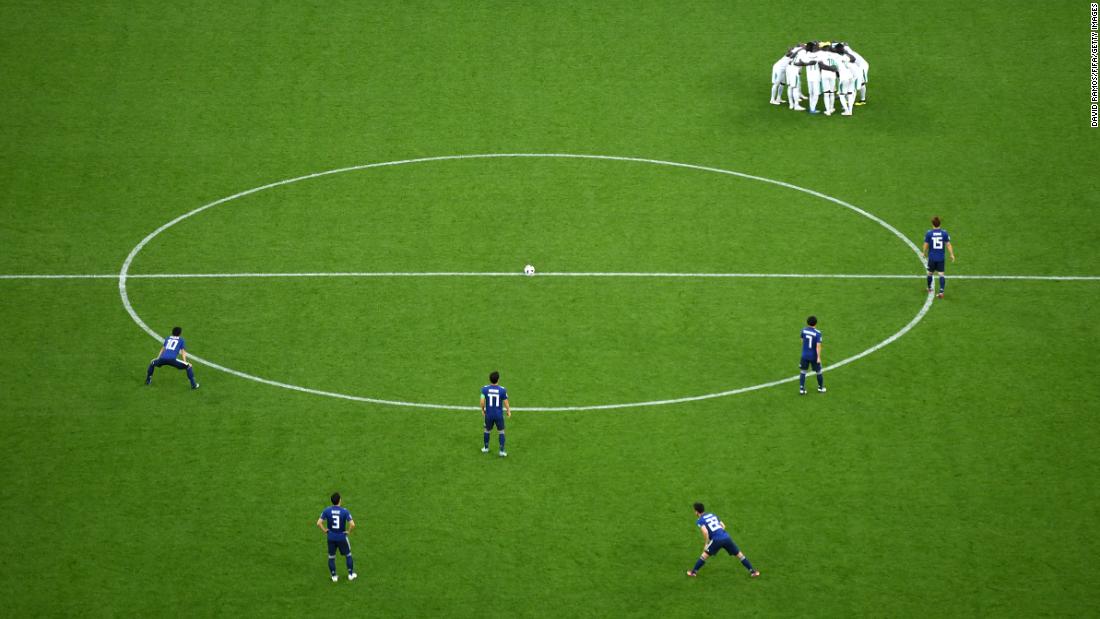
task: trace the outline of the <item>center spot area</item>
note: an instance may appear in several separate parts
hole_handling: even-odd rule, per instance
[[[573,406],[693,396],[772,380],[795,373],[796,334],[808,313],[821,315],[828,362],[866,349],[906,324],[921,299],[914,300],[911,282],[852,280],[687,280],[536,278],[451,278],[271,280],[130,280],[134,308],[156,329],[187,323],[193,352],[242,371],[312,388],[394,400],[476,405],[477,390],[491,369],[500,369],[517,406]],[[912,254],[879,225],[827,201],[785,188],[713,173],[618,161],[497,159],[434,162],[355,171],[274,188],[223,204],[172,227],[151,243],[134,263],[133,272],[178,272],[180,247],[200,247],[185,270],[193,272],[410,271],[519,271],[528,261],[543,271],[843,272],[913,270]],[[877,244],[897,262],[862,265],[857,255]]]

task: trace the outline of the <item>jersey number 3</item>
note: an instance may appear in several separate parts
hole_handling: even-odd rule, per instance
[[[331,516],[332,520],[332,524],[331,529],[340,529],[340,513],[332,513]]]

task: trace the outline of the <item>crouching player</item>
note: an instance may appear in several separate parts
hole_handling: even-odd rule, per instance
[[[760,572],[754,568],[729,535],[723,522],[713,513],[706,512],[703,504],[698,502],[692,505],[698,519],[696,524],[700,529],[704,538],[704,550],[692,569],[685,573],[694,578],[710,556],[717,554],[720,550],[725,549],[729,555],[736,556],[749,573],[750,577],[756,578],[760,576]]]
[[[184,340],[181,336],[182,328],[177,326],[172,329],[172,335],[166,338],[157,357],[152,360],[147,369],[145,384],[149,385],[156,368],[166,365],[185,370],[192,389],[196,389],[200,386],[195,379],[192,364],[187,361],[187,354]]]

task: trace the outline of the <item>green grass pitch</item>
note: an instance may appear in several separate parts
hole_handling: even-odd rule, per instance
[[[509,458],[480,454],[479,412],[410,409],[296,393],[196,365],[201,390],[167,367],[143,388],[144,366],[159,346],[126,314],[114,275],[145,235],[191,209],[264,184],[340,167],[435,156],[486,153],[574,153],[646,158],[731,170],[795,184],[867,209],[919,245],[931,215],[942,216],[960,257],[948,275],[1100,275],[1099,134],[1088,126],[1088,2],[861,2],[809,8],[802,2],[196,2],[162,6],[106,0],[98,3],[0,3],[0,274],[105,274],[103,279],[0,279],[0,591],[9,616],[512,616],[697,616],[722,612],[766,616],[1087,616],[1100,611],[1100,426],[1095,364],[1100,281],[955,280],[914,329],[881,350],[826,375],[828,394],[799,397],[792,383],[718,399],[605,411],[517,412],[509,422]],[[352,171],[272,188],[219,205],[167,229],[133,259],[131,274],[380,271],[547,272],[910,274],[912,279],[701,279],[512,277],[129,279],[132,307],[158,333],[181,324],[191,352],[246,373],[319,390],[401,401],[473,406],[489,370],[499,369],[517,407],[585,406],[689,397],[765,383],[795,374],[795,334],[809,313],[821,317],[826,366],[870,348],[910,322],[926,300],[918,257],[888,230],[832,202],[783,187],[700,170],[604,159],[499,158],[437,161]],[[771,65],[789,45],[808,38],[845,38],[870,61],[869,103],[849,118],[813,117],[766,104]],[[322,537],[313,524],[332,490],[341,491],[360,528],[351,536],[361,580],[328,582]],[[713,558],[695,580],[684,577],[702,547],[690,505],[696,500],[718,513],[764,577],[751,581],[735,559]]]

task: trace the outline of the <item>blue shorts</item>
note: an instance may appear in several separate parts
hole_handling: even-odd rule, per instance
[[[804,372],[807,368],[812,367],[814,371],[820,373],[821,371],[821,364],[814,360],[807,359],[805,358],[801,358],[800,363],[800,370]]]
[[[342,540],[334,540],[330,539],[327,541],[328,547],[328,555],[331,557],[335,557],[338,549],[341,555],[347,556],[351,554],[350,547],[348,540],[346,538]]]
[[[153,365],[158,368],[167,365],[183,370],[187,369],[188,365],[177,358],[176,359],[162,358],[158,358]]]
[[[706,555],[713,556],[723,549],[725,549],[729,555],[736,555],[740,553],[740,551],[738,547],[731,538],[727,537],[720,539],[711,539],[705,547]]]
[[[495,425],[498,431],[504,431],[505,427],[505,422],[503,414],[499,415],[486,415],[484,419],[485,429],[487,431],[491,430]]]
[[[945,273],[945,261],[941,260],[937,261],[929,260],[927,263],[927,269],[929,273],[934,272]]]

